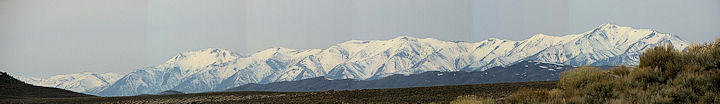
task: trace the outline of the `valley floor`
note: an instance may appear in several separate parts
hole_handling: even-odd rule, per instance
[[[312,92],[225,92],[203,93],[172,95],[153,95],[139,96],[117,97],[93,97],[71,98],[55,98],[33,99],[16,99],[0,101],[0,103],[6,104],[11,103],[370,103],[429,103],[433,102],[440,103],[447,103],[453,100],[459,96],[470,95],[475,95],[485,97],[489,97],[502,99],[504,97],[519,89],[551,89],[556,87],[555,81],[544,81],[542,82],[527,82],[509,83],[487,84],[424,87],[387,89],[372,89],[358,90],[336,91]]]

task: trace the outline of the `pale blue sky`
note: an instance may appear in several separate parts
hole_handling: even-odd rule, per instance
[[[609,23],[640,28],[651,28],[662,32],[674,34],[693,42],[709,41],[720,36],[720,0],[714,0],[465,0],[149,0],[0,0],[0,62],[0,71],[33,76],[44,76],[88,71],[93,72],[117,72],[122,73],[159,64],[179,52],[207,48],[224,48],[247,54],[275,46],[300,49],[315,48],[326,48],[334,44],[353,39],[365,40],[388,39],[401,35],[436,38],[444,40],[480,41],[492,37],[515,40],[521,40],[538,33],[553,35],[564,35],[584,32],[600,24]]]

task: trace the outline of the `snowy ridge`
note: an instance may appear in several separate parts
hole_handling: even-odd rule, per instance
[[[477,42],[458,42],[444,41],[431,38],[418,38],[402,36],[387,40],[353,40],[334,45],[326,49],[291,49],[279,47],[270,48],[247,56],[240,56],[228,50],[220,49],[208,49],[180,53],[163,64],[131,72],[98,94],[104,96],[123,96],[143,94],[151,94],[169,90],[173,90],[190,93],[212,91],[220,91],[233,87],[250,83],[267,83],[283,81],[291,81],[324,76],[330,79],[356,79],[360,80],[377,79],[396,74],[410,75],[430,71],[441,71],[445,72],[460,71],[481,71],[498,66],[506,66],[524,60],[537,60],[543,62],[577,66],[582,65],[637,65],[639,53],[648,48],[664,44],[672,44],[678,49],[685,49],[689,44],[675,36],[646,29],[636,29],[609,24],[604,24],[587,32],[562,36],[550,36],[542,34],[535,35],[525,40],[514,41],[493,38]]]
[[[106,86],[113,83],[122,77],[120,74],[112,73],[99,73],[83,72],[81,73],[66,74],[60,75],[55,75],[48,78],[21,77],[18,79],[27,83],[32,84],[38,86],[53,87],[70,90],[72,91],[90,94],[95,94],[100,91],[104,90]]]
[[[137,70],[126,75],[115,83],[111,85],[105,90],[99,93],[99,95],[106,95],[106,93],[111,93],[121,95],[151,94],[174,88],[180,84],[193,83],[192,86],[198,86],[211,87],[222,78],[227,78],[236,69],[228,69],[227,66],[237,65],[239,55],[228,50],[210,48],[205,50],[184,52],[177,55],[171,58],[163,64],[153,67]]]

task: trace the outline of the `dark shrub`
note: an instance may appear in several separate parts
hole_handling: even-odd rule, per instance
[[[663,45],[665,46],[660,46],[649,49],[648,49],[639,56],[640,60],[641,60],[639,64],[640,67],[656,67],[662,69],[666,69],[667,67],[667,63],[668,63],[680,60],[680,54],[675,50],[674,49],[672,45]]]
[[[608,69],[608,71],[607,72],[612,75],[612,76],[618,78],[616,77],[625,76],[630,73],[631,69],[630,67],[622,66],[618,66],[620,67],[616,67]]]
[[[562,73],[558,82],[558,87],[562,89],[577,89],[585,86],[589,83],[605,79],[608,77],[604,74],[600,73],[601,71],[598,69],[594,67],[588,67],[585,66],[573,69],[563,72]]]
[[[585,88],[585,95],[586,95],[585,99],[586,102],[601,103],[607,100],[608,99],[616,98],[618,96],[616,92],[616,89],[618,89],[618,84],[610,81],[599,81],[601,82],[591,83]]]
[[[629,73],[628,78],[629,76],[630,80],[636,81],[644,83],[648,83],[648,84],[664,82],[665,80],[665,79],[662,75],[662,73],[659,68],[637,68],[637,69]]]
[[[507,103],[518,104],[530,104],[540,102],[546,102],[548,98],[548,94],[547,90],[534,90],[526,89],[523,89],[519,90],[514,93],[506,98]]]

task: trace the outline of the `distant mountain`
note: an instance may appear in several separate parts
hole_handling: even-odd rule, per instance
[[[449,85],[479,84],[490,83],[517,82],[540,81],[549,81],[558,80],[560,73],[566,70],[574,68],[574,66],[539,62],[535,61],[523,61],[512,65],[504,67],[497,67],[488,69],[484,71],[477,71],[467,72],[463,71],[449,72],[430,71],[418,74],[404,75],[392,75],[381,79],[371,80],[339,79],[335,80],[323,77],[312,78],[294,81],[287,81],[264,84],[247,84],[226,90],[229,91],[269,91],[292,92],[320,91],[335,90],[371,89],[399,88],[414,87],[440,86]]]
[[[376,40],[368,41],[352,40],[331,46],[326,49],[291,49],[278,47],[268,49],[246,56],[242,56],[228,50],[220,49],[208,49],[180,53],[160,65],[137,70],[128,74],[97,94],[104,96],[122,96],[144,94],[152,94],[168,90],[173,90],[192,93],[210,91],[220,91],[230,88],[250,83],[256,83],[263,84],[275,82],[299,80],[324,76],[329,79],[346,79],[369,80],[379,79],[396,74],[409,75],[432,71],[446,72],[467,71],[483,71],[494,67],[511,65],[519,61],[528,60],[569,65],[637,65],[639,54],[648,48],[664,44],[672,44],[678,49],[685,49],[689,43],[675,36],[647,29],[637,29],[609,24],[603,24],[587,32],[562,36],[551,36],[540,34],[531,37],[525,40],[516,41],[493,38],[477,42],[465,42],[443,41],[431,38],[418,38],[403,36],[388,40]]]
[[[158,95],[168,95],[181,94],[185,94],[182,92],[171,90],[167,90],[169,91],[164,91],[157,94]]]
[[[122,77],[122,75],[114,73],[99,73],[84,72],[80,73],[67,74],[59,75],[55,75],[48,78],[43,78],[23,77],[17,78],[23,81],[33,85],[40,86],[60,88],[73,91],[78,92],[89,94],[97,94],[97,92],[104,90],[108,85],[113,83]]]
[[[53,98],[76,97],[92,97],[92,95],[88,95],[80,93],[65,90],[57,88],[46,87],[36,86],[28,84],[16,79],[4,72],[0,72],[0,99],[10,99],[33,98]]]
[[[219,85],[223,80],[231,76],[236,72],[240,71],[239,66],[243,60],[239,60],[240,56],[237,54],[228,50],[218,49],[206,49],[204,50],[180,53],[164,63],[158,66],[146,68],[129,73],[115,83],[111,85],[105,90],[99,93],[99,95],[108,96],[122,96],[142,94],[153,94],[168,90],[173,90],[185,92],[196,92],[211,91],[214,87]]]

